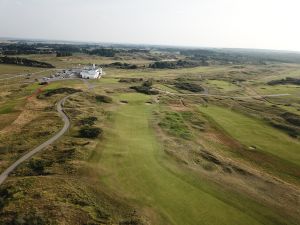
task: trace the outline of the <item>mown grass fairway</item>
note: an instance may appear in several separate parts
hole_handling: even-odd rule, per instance
[[[200,107],[200,110],[210,117],[224,129],[228,133],[234,138],[242,143],[248,147],[254,146],[258,150],[270,154],[274,155],[282,159],[297,165],[300,166],[300,144],[298,140],[292,138],[287,135],[276,129],[271,127],[263,122],[246,116],[228,109],[209,105],[211,106],[205,107]]]
[[[165,221],[161,224],[210,224],[214,225],[221,224],[244,224],[259,224],[256,220],[239,210],[234,208],[230,205],[223,202],[181,179],[169,171],[159,163],[163,151],[160,145],[157,141],[149,123],[151,116],[151,112],[155,106],[145,105],[145,102],[149,97],[139,94],[125,94],[118,98],[129,100],[129,104],[120,106],[114,113],[114,123],[107,136],[104,145],[99,148],[104,148],[99,164],[104,173],[104,183],[121,195],[133,200],[143,207],[149,206],[159,213]]]

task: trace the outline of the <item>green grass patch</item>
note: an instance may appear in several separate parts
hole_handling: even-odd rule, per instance
[[[92,83],[96,83],[109,84],[115,84],[119,83],[119,79],[113,78],[106,78],[104,75],[101,79],[94,81],[92,79]]]
[[[159,124],[162,128],[166,129],[169,133],[175,136],[180,137],[186,139],[190,139],[192,136],[191,132],[189,131],[189,127],[186,125],[183,117],[180,113],[176,112],[165,112],[163,116],[162,120]]]
[[[6,114],[14,112],[14,110],[15,104],[7,104],[1,107],[0,108],[0,114]]]
[[[208,84],[213,86],[226,92],[231,91],[235,91],[240,88],[236,85],[227,81],[219,80],[208,80],[207,82]]]
[[[273,85],[275,86],[267,85],[260,85],[262,86],[258,86],[255,88],[258,93],[261,94],[265,95],[272,94],[285,94],[298,95],[300,92],[300,86],[294,85]]]
[[[0,106],[0,114],[7,114],[16,112],[18,110],[16,109],[19,105],[20,106],[24,103],[23,99],[12,99],[1,105]]]
[[[244,115],[225,108],[209,105],[211,106],[205,107],[200,107],[200,110],[208,116],[210,117],[218,124],[228,133],[234,138],[239,141],[243,144],[249,147],[254,145],[257,149],[256,150],[269,154],[271,154],[296,165],[300,166],[300,142],[297,140],[290,137],[284,133],[276,129],[271,127],[262,121]]]
[[[30,73],[40,71],[43,69],[37,68],[27,67],[23,66],[13,65],[7,65],[1,64],[0,67],[0,75],[5,74],[9,74],[26,73]],[[0,78],[3,78],[1,75]],[[11,75],[14,76],[16,75]]]

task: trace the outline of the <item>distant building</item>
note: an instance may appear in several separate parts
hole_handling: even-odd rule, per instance
[[[92,64],[94,65],[90,68],[84,68],[80,73],[81,77],[84,79],[97,79],[101,78],[102,74],[103,73],[102,68],[96,68],[95,64]]]

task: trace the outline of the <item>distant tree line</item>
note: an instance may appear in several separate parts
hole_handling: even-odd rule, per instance
[[[153,63],[149,65],[149,68],[160,69],[171,69],[184,68],[188,68],[200,66],[205,66],[209,65],[205,62],[193,61],[180,60],[176,61],[158,61]]]
[[[86,50],[85,52],[88,54],[92,55],[96,55],[106,57],[114,57],[117,52],[118,54],[118,51],[114,49],[110,48],[99,48],[101,49]]]
[[[296,53],[279,51],[261,50],[241,49],[178,49],[181,55],[187,56],[191,59],[196,60],[204,60],[210,62],[210,64],[245,64],[262,65],[266,64],[270,62],[296,63],[300,63],[300,54]]]
[[[138,49],[134,48],[136,49],[129,49],[125,50],[126,52],[131,53],[149,53],[150,51],[151,50],[143,49]]]
[[[113,62],[115,63],[107,64],[102,65],[102,67],[109,67],[123,69],[137,69],[138,67],[137,65],[125,63],[119,62]]]
[[[64,57],[70,56],[74,55],[70,52],[57,52],[56,55],[58,57]]]
[[[0,64],[11,64],[25,66],[32,67],[49,68],[56,68],[53,65],[45,62],[41,62],[24,58],[16,57],[11,57],[3,56],[5,57],[0,57]]]
[[[197,61],[201,64],[216,64],[220,65],[233,64],[255,64],[262,65],[271,62],[300,63],[300,53],[260,50],[238,49],[204,49],[168,48],[157,46],[117,45],[112,45],[109,47],[96,44],[83,44],[71,43],[65,44],[51,43],[38,43],[30,41],[25,42],[23,41],[18,41],[14,43],[0,43],[0,52],[4,55],[48,54],[52,54],[61,52],[82,53],[107,57],[113,57],[118,53],[130,54],[133,53],[150,53],[152,49],[161,52],[185,56],[188,60]],[[155,61],[159,61],[161,59],[156,55],[149,54],[147,57]],[[169,65],[166,67],[174,67],[174,65]]]
[[[17,55],[24,54],[22,55],[33,54],[51,54],[53,53],[53,49],[43,45],[39,45],[21,44],[2,44],[1,43],[0,48],[2,48],[2,54],[5,55]]]

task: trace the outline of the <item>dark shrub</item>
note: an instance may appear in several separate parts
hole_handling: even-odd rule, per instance
[[[50,64],[45,62],[41,62],[24,58],[14,57],[10,57],[4,56],[6,57],[0,57],[0,65],[1,63],[6,64],[12,64],[26,66],[31,67],[48,68],[55,68],[54,66]]]
[[[45,81],[44,82],[40,82],[39,85],[47,85],[49,83]]]
[[[44,174],[45,166],[45,165],[44,161],[40,160],[31,160],[29,163],[30,170],[31,168],[35,173],[40,174]]]
[[[81,90],[70,88],[56,88],[58,89],[54,89],[48,90],[41,94],[41,95],[46,97],[50,97],[57,94],[64,94],[62,93],[72,94],[77,92],[81,92]]]
[[[84,127],[80,129],[79,132],[80,137],[85,138],[89,138],[93,139],[99,137],[97,136],[102,135],[103,131],[101,128],[88,127]]]
[[[179,83],[179,82],[175,84],[176,87],[180,89],[187,90],[193,92],[201,92],[205,90],[200,86],[200,85],[192,83],[186,83],[188,82],[183,83]]]
[[[158,62],[154,62],[154,63],[149,65],[149,68],[162,69],[174,69],[176,68],[176,64],[175,62],[159,61]]]
[[[281,85],[288,84],[300,85],[300,79],[288,77],[284,78],[286,79],[277,80],[273,80],[267,83],[269,85],[276,85],[283,84]]]
[[[10,224],[17,225],[40,225],[53,224],[53,223],[43,216],[39,215],[34,211],[33,211],[31,212],[30,212],[26,215],[16,215],[10,223]]]
[[[151,87],[153,84],[153,80],[151,79],[147,80],[143,83],[144,88],[145,87]]]
[[[133,86],[129,88],[133,89],[138,92],[149,95],[156,95],[160,93],[156,90],[152,89],[153,81],[152,79],[148,79],[150,80],[146,80],[142,85],[143,86]]]
[[[103,65],[101,66],[106,67],[110,67],[122,69],[137,69],[138,67],[137,65],[125,63],[119,62],[114,62],[114,63]]]
[[[300,116],[292,113],[287,112],[283,114],[282,115],[282,116],[285,120],[294,125],[299,126],[300,126]]]
[[[7,200],[12,196],[12,192],[11,194],[6,188],[1,188],[0,191],[0,209],[4,208],[4,207],[8,202]]]
[[[152,90],[152,88],[151,87],[143,86],[132,86],[134,87],[129,87],[132,89],[140,93],[146,94],[149,95],[156,95],[160,93],[156,90]]]
[[[143,80],[143,78],[123,78],[119,80],[119,82],[124,83],[131,83],[142,82]]]
[[[98,95],[95,97],[98,102],[105,103],[112,103],[112,98],[108,96],[102,95]]]
[[[83,119],[79,121],[79,125],[86,125],[91,126],[95,124],[95,121],[99,120],[96,118],[98,117],[86,117],[88,118],[83,118]]]
[[[299,132],[295,127],[286,125],[284,124],[277,123],[275,122],[271,122],[271,124],[272,126],[285,132],[292,137],[297,138],[299,134]]]

